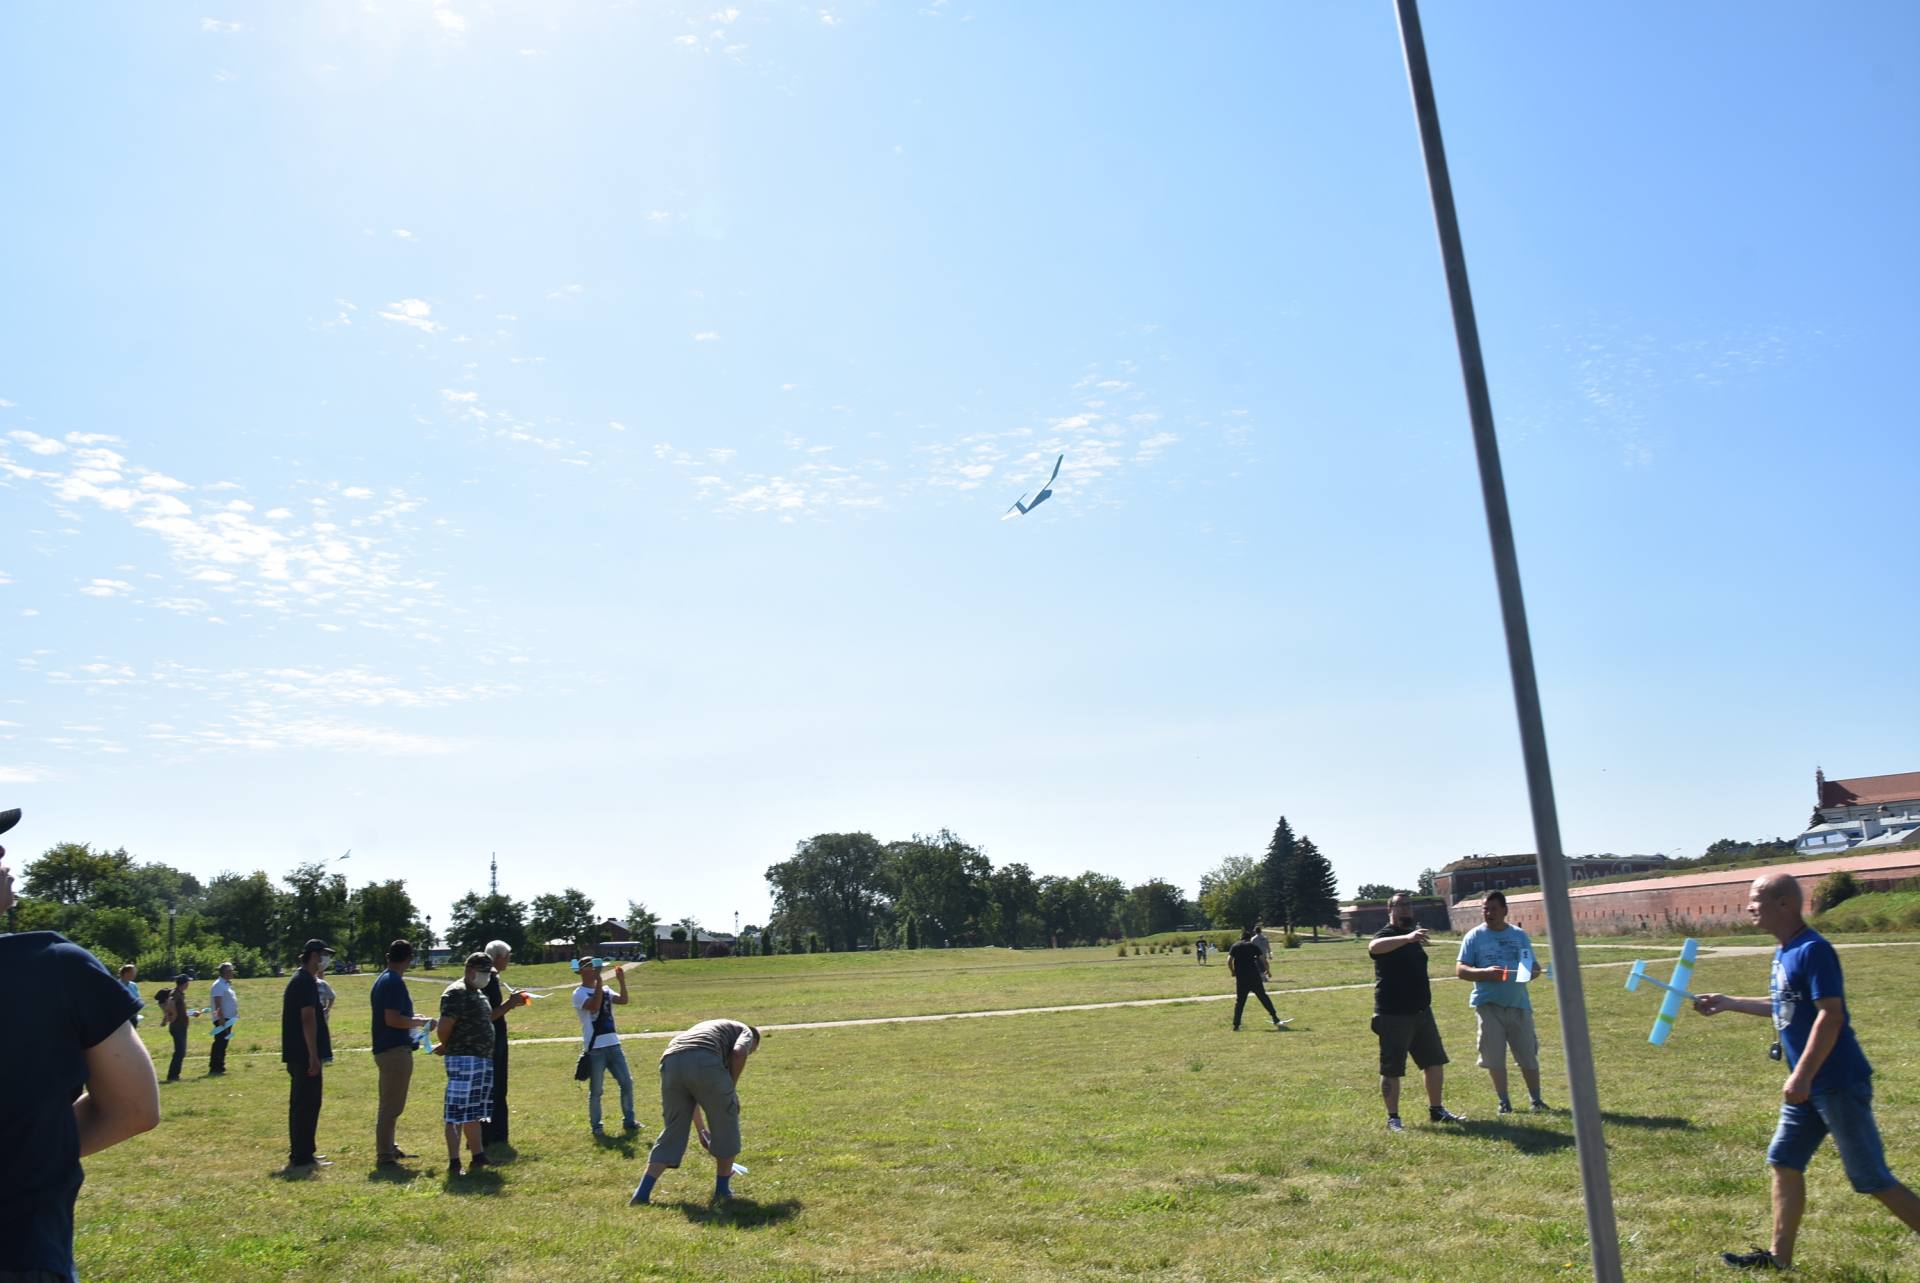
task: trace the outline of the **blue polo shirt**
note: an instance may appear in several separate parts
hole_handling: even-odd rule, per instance
[[[410,1019],[414,1013],[410,994],[403,976],[388,968],[377,978],[371,989],[372,1019],[372,1052],[376,1055],[389,1050],[411,1047],[413,1042],[411,1029],[396,1029],[388,1026],[385,1018],[387,1011],[396,1011]]]
[[[1837,953],[1829,942],[1809,926],[1776,951],[1772,965],[1770,992],[1773,1022],[1790,1066],[1796,1066],[1810,1039],[1818,1000],[1844,997],[1842,972]],[[1817,1092],[1840,1090],[1869,1083],[1872,1071],[1851,1027],[1850,1013],[1846,1013],[1838,1040],[1816,1074],[1811,1090]]]

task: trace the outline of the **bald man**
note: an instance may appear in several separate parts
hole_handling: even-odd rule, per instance
[[[1877,1198],[1913,1230],[1920,1233],[1920,1199],[1889,1172],[1872,1110],[1871,1069],[1854,1035],[1844,997],[1841,966],[1833,946],[1805,923],[1800,883],[1788,873],[1771,873],[1753,881],[1747,906],[1748,918],[1779,941],[1772,963],[1770,995],[1744,998],[1706,992],[1695,998],[1695,1010],[1708,1017],[1727,1010],[1772,1018],[1790,1072],[1783,1088],[1779,1123],[1767,1153],[1771,1172],[1773,1221],[1771,1247],[1742,1253],[1722,1253],[1726,1265],[1746,1269],[1790,1269],[1805,1202],[1805,1167],[1823,1139],[1831,1134],[1853,1189]]]

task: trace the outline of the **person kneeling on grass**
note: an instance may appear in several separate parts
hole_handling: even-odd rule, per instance
[[[649,1204],[655,1184],[665,1170],[678,1167],[686,1149],[689,1131],[703,1111],[712,1132],[701,1127],[701,1143],[711,1151],[716,1164],[715,1200],[729,1199],[733,1160],[741,1149],[740,1112],[737,1084],[750,1054],[757,1050],[762,1038],[759,1029],[727,1018],[701,1022],[671,1039],[660,1061],[663,1128],[650,1151],[647,1169],[629,1204]]]
[[[483,991],[494,972],[487,953],[477,951],[467,956],[463,978],[443,991],[435,1052],[446,1058],[447,1083],[444,1114],[449,1176],[461,1175],[460,1142],[463,1131],[471,1154],[470,1167],[475,1170],[488,1165],[482,1135],[482,1124],[492,1111],[494,1041],[491,1004]]]

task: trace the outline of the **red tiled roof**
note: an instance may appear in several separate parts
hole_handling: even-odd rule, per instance
[[[1904,870],[1920,866],[1920,851],[1910,850],[1832,857],[1801,862],[1737,869],[1723,869],[1598,885],[1573,883],[1569,888],[1569,898],[1626,894],[1724,884],[1747,884],[1760,876],[1783,872],[1805,879],[1843,869],[1858,875],[1891,870]],[[1516,892],[1508,896],[1509,903],[1514,905],[1543,899],[1542,892]],[[1459,901],[1454,907],[1481,905],[1481,899]]]
[[[1821,808],[1855,806],[1866,806],[1920,800],[1920,771],[1840,780],[1826,780],[1822,785],[1819,804]]]

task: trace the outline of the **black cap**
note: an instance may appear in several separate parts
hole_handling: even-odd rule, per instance
[[[18,823],[22,814],[20,809],[16,808],[0,812],[0,834],[8,831]]]
[[[310,938],[304,945],[301,955],[303,959],[317,952],[331,954],[335,952],[325,941],[318,938]]]

